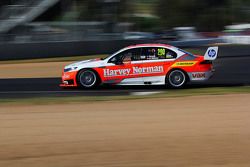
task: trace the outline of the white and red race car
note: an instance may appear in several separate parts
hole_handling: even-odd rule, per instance
[[[188,82],[208,80],[212,75],[214,70],[213,68],[212,61],[216,59],[218,54],[218,47],[209,47],[204,56],[194,55],[185,51],[169,45],[161,44],[140,44],[138,45],[129,46],[103,59],[96,59],[81,61],[64,67],[62,78],[62,84],[59,86],[66,87],[77,87],[90,88],[95,87],[101,84],[130,85],[165,85],[176,88],[183,87]]]

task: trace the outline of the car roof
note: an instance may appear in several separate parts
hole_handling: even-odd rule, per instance
[[[125,49],[129,49],[141,47],[160,47],[171,48],[175,48],[175,47],[170,45],[164,44],[158,44],[153,43],[149,44],[141,44],[131,45],[125,48]]]
[[[143,47],[161,47],[169,49],[177,53],[177,58],[187,53],[187,52],[184,51],[180,49],[173,46],[167,44],[155,43],[149,43],[145,44],[139,44],[133,45],[126,47],[119,51],[119,52],[129,49],[131,49]]]

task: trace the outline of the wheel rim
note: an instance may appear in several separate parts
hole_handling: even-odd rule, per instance
[[[180,87],[184,84],[186,79],[185,75],[182,71],[178,70],[176,70],[172,71],[169,75],[169,83],[174,87]]]
[[[95,85],[96,81],[96,76],[94,72],[90,71],[83,71],[80,75],[79,79],[82,86],[87,87],[93,87]]]

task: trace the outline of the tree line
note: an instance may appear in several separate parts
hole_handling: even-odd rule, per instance
[[[160,17],[161,25],[167,28],[181,26],[194,26],[203,31],[211,31],[222,30],[224,27],[226,25],[248,22],[250,21],[250,4],[249,0],[158,0],[158,4],[156,8],[156,14]]]

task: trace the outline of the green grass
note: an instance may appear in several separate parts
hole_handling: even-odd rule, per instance
[[[190,53],[197,55],[204,55],[205,53],[205,51],[201,49],[184,49]]]
[[[250,86],[239,86],[237,87],[222,87],[200,88],[193,88],[176,90],[174,89],[168,89],[164,90],[161,92],[156,94],[145,96],[139,96],[135,95],[129,96],[81,96],[73,97],[75,96],[67,97],[48,97],[34,98],[10,99],[1,99],[0,104],[31,104],[38,105],[59,104],[75,103],[92,102],[104,101],[125,100],[145,99],[158,98],[169,98],[186,97],[191,96],[210,95],[214,95],[235,94],[243,94],[250,93]]]

